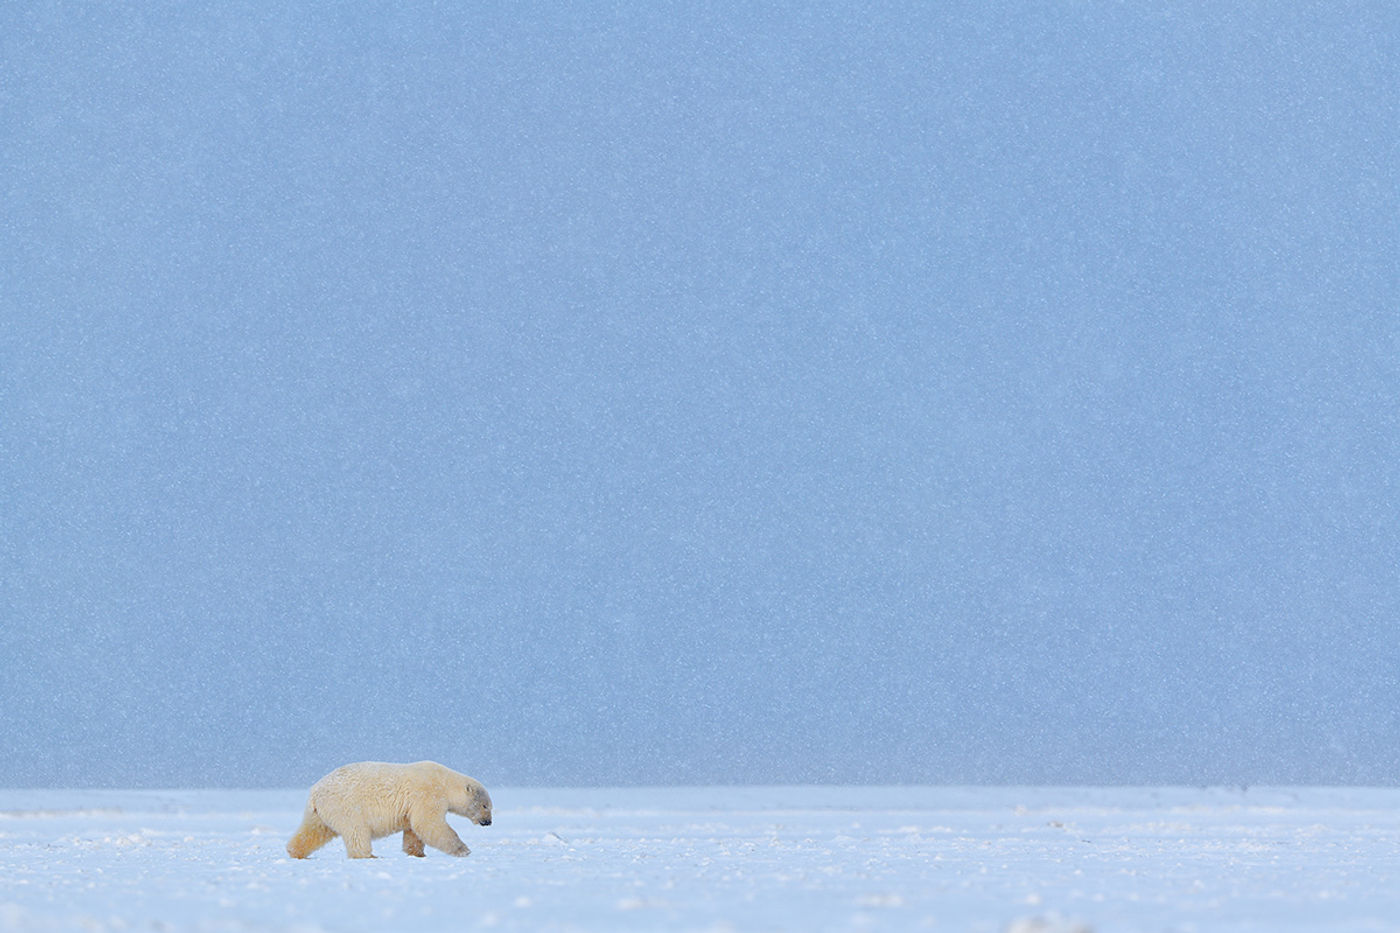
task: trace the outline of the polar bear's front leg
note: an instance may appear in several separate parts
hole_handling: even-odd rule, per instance
[[[405,829],[403,832],[402,843],[403,851],[411,856],[418,857],[425,857],[424,844],[422,839],[414,833],[412,829]]]
[[[424,843],[453,856],[467,856],[470,851],[446,821],[444,812],[420,812],[410,814],[410,828],[406,833],[411,832]]]

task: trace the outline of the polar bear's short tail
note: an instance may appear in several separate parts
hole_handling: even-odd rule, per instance
[[[310,854],[326,844],[337,835],[317,814],[313,805],[308,802],[302,823],[298,829],[287,843],[286,850],[291,857],[299,859],[305,858]]]

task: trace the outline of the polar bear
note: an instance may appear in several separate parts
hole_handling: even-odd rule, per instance
[[[301,825],[285,847],[291,857],[303,859],[338,835],[343,838],[349,858],[371,858],[371,840],[403,831],[403,850],[411,856],[424,856],[424,843],[456,857],[469,854],[469,850],[444,818],[447,812],[466,816],[483,827],[491,824],[492,803],[486,789],[476,780],[430,760],[407,764],[364,762],[345,765],[327,774],[312,786]]]

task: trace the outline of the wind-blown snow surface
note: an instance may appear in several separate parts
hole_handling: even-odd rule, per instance
[[[348,861],[338,840],[305,861],[287,859],[282,846],[298,822],[304,791],[0,791],[0,930],[378,930],[385,929],[728,930],[917,929],[1029,933],[1083,931],[1400,930],[1400,790],[1349,789],[713,788],[495,791],[495,825],[484,829],[453,820],[474,853],[461,860],[430,850],[426,860],[404,856],[395,837],[378,841],[374,861]]]

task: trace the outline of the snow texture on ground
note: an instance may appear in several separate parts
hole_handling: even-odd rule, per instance
[[[1053,933],[1132,931],[1400,931],[1400,789],[793,788],[712,787],[658,789],[495,789],[495,824],[485,829],[451,818],[473,853],[459,860],[430,849],[427,859],[406,857],[393,837],[376,842],[377,860],[348,861],[338,840],[305,861],[287,859],[282,845],[298,823],[305,791],[0,791],[0,930],[414,931],[465,930],[912,930]]]

